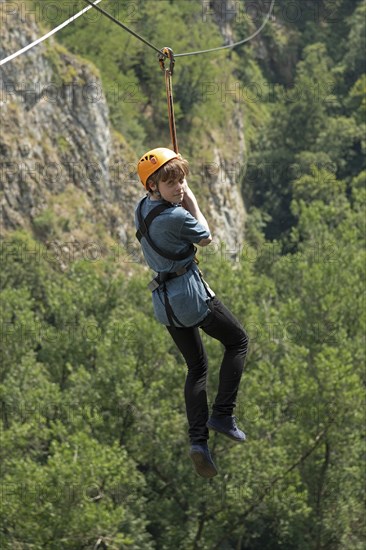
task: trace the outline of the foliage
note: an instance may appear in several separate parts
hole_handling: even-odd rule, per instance
[[[364,177],[353,179],[351,190],[333,174],[313,169],[311,174],[300,177],[294,182],[292,212],[298,223],[291,235],[292,252],[284,254],[261,236],[259,222],[233,264],[223,248],[201,253],[201,264],[216,293],[243,322],[250,336],[250,351],[235,413],[249,436],[244,449],[213,435],[209,441],[221,474],[210,483],[196,476],[189,461],[183,393],[185,367],[167,332],[153,318],[144,275],[135,266],[131,280],[119,272],[116,258],[105,258],[96,263],[78,259],[62,273],[41,254],[32,262],[25,250],[35,250],[38,244],[20,232],[3,244],[3,369],[0,390],[4,431],[1,458],[6,505],[1,524],[2,548],[90,548],[102,539],[107,548],[228,548],[255,549],[361,548],[362,427],[363,423],[361,382],[363,377],[365,317],[362,307],[364,251],[362,246]],[[220,344],[203,336],[210,359],[209,398],[213,403],[221,357]]]
[[[62,213],[49,207],[33,220],[38,240],[25,231],[10,232],[1,242],[1,351],[0,394],[2,429],[1,461],[2,483],[1,548],[12,550],[93,548],[259,550],[362,550],[364,542],[362,497],[364,416],[363,409],[365,312],[363,307],[365,254],[364,243],[365,180],[364,151],[365,78],[361,45],[365,2],[321,0],[314,19],[313,2],[303,2],[302,18],[285,21],[286,3],[278,0],[277,14],[258,41],[237,52],[192,63],[182,57],[175,79],[177,117],[186,149],[208,156],[207,133],[218,133],[237,108],[237,98],[219,102],[217,94],[203,95],[201,84],[257,84],[261,90],[275,83],[267,99],[244,101],[248,156],[243,188],[250,210],[245,240],[232,259],[223,242],[200,251],[201,268],[214,291],[244,324],[250,339],[250,350],[235,412],[249,439],[244,446],[236,446],[218,435],[210,436],[210,446],[220,473],[210,482],[196,476],[189,459],[183,387],[187,368],[165,329],[154,320],[146,271],[137,264],[122,265],[129,254],[74,259],[61,268],[44,240],[58,237],[64,223],[77,227],[79,201],[73,198],[74,208],[63,204]],[[112,124],[137,148],[158,138],[168,140],[162,76],[154,55],[103,18],[94,26],[90,15],[64,30],[60,37],[66,47],[90,59],[99,68],[109,105]],[[221,38],[215,18],[203,21],[200,3],[192,2],[135,3],[105,1],[105,7],[149,39],[182,51],[219,45]],[[208,389],[210,404],[214,401],[222,353],[220,344],[203,335],[210,362]],[[256,27],[247,17],[244,25],[232,25],[240,38]],[[53,25],[69,16],[70,3],[62,1]],[[56,76],[66,82],[74,75],[58,73],[57,56],[50,54]],[[291,57],[286,70],[279,67],[291,47]],[[73,3],[73,12],[85,3]]]

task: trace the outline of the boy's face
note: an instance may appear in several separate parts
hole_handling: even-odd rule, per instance
[[[181,178],[175,180],[159,181],[158,189],[163,199],[169,202],[174,203],[179,203],[183,200],[185,191],[187,184],[185,177],[182,176]],[[157,190],[157,186],[155,184],[151,184],[150,187],[153,191]]]

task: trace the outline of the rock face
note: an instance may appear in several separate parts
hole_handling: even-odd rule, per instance
[[[120,186],[125,183],[127,171],[131,172],[135,160],[127,145],[112,135],[109,123],[107,105],[100,80],[93,66],[71,55],[54,40],[50,39],[1,67],[0,79],[1,93],[1,125],[2,129],[0,141],[2,226],[6,228],[26,227],[47,207],[52,196],[72,193],[73,187],[77,188],[79,197],[84,195],[85,203],[91,207],[86,209],[91,220],[103,219],[114,231],[125,233],[125,214],[131,210],[131,204],[117,205],[116,201],[120,199]],[[5,57],[34,40],[42,34],[37,26],[28,21],[19,21],[17,15],[8,14],[3,30],[0,48],[0,59]],[[138,186],[134,184],[135,194],[127,193],[127,198],[134,200],[140,193]]]
[[[210,221],[211,230],[217,247],[224,247],[229,255],[235,255],[243,241],[246,218],[246,212],[241,191],[241,182],[244,176],[243,171],[243,162],[246,158],[246,150],[244,137],[243,118],[241,110],[238,105],[233,113],[233,117],[222,130],[220,140],[213,135],[211,144],[208,148],[211,152],[211,161],[201,166],[201,184],[205,189],[205,195],[207,199],[207,211],[204,204],[204,212]],[[224,135],[225,145],[224,149],[218,145]]]
[[[134,231],[133,218],[134,205],[144,191],[135,174],[136,156],[122,136],[113,132],[109,122],[107,104],[98,73],[93,65],[72,55],[51,38],[0,68],[0,119],[2,131],[0,138],[0,195],[2,211],[1,228],[5,230],[20,227],[33,228],[42,221],[47,224],[48,217],[42,217],[51,204],[63,217],[65,228],[69,227],[67,218],[74,216],[73,223],[101,224],[123,244],[132,240]],[[229,123],[234,125],[236,146],[232,157],[228,159],[213,145],[214,163],[218,170],[205,170],[209,190],[207,218],[215,221],[215,238],[224,240],[231,247],[243,237],[245,212],[234,167],[234,158],[243,153],[244,146],[241,113],[236,120]],[[3,26],[0,48],[0,60],[41,36],[43,32],[31,21],[20,21],[18,15],[9,13]]]
[[[236,182],[240,168],[237,162],[229,162],[221,157],[219,149],[214,149],[215,158],[212,170],[208,169],[209,173],[211,193],[211,197],[208,217],[212,220],[216,220],[210,225],[217,245],[220,240],[226,250],[235,255],[238,251],[244,235],[244,230],[246,215],[241,194]]]
[[[228,45],[234,43],[233,37],[232,22],[240,16],[239,3],[234,0],[202,0],[202,10],[203,16],[206,20],[213,18],[218,26],[223,37],[224,41],[224,45]]]

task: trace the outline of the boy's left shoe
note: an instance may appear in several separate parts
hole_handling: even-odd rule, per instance
[[[245,433],[237,427],[236,422],[236,416],[226,416],[220,417],[211,415],[206,425],[210,429],[222,434],[235,441],[240,443],[245,441],[246,439]]]
[[[207,478],[211,478],[217,475],[217,469],[212,459],[210,452],[208,448],[207,442],[192,444],[190,450],[190,456],[194,464],[196,470],[198,474],[202,477]]]

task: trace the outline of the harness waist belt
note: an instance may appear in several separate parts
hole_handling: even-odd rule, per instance
[[[184,267],[180,269],[176,272],[159,272],[156,277],[152,279],[148,285],[148,288],[152,291],[153,291],[157,288],[163,283],[171,279],[173,279],[184,274],[191,268],[192,264],[192,262],[188,267]]]

